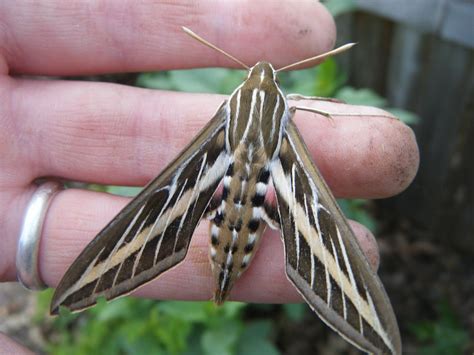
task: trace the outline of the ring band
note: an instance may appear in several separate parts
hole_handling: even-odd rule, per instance
[[[26,288],[30,290],[43,290],[48,286],[43,282],[39,273],[38,260],[39,248],[45,217],[52,199],[57,192],[63,189],[63,185],[57,181],[51,180],[47,180],[39,185],[29,201],[23,220],[17,249],[16,260],[17,277],[20,283]]]

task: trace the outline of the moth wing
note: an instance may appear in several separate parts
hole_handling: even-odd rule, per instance
[[[285,247],[286,271],[290,280],[321,319],[347,340],[361,349],[375,354],[401,354],[401,342],[397,323],[392,307],[381,282],[376,273],[372,270],[355,237],[333,196],[310,157],[307,149],[294,123],[290,119],[283,138],[279,157],[271,163],[271,175],[276,192],[281,229]]]
[[[109,300],[128,293],[159,275],[184,259],[193,233],[229,164],[230,157],[225,148],[225,126],[227,112],[225,102],[219,109],[211,121],[169,166],[142,190],[86,247],[66,272],[55,291],[51,305],[51,313],[56,315],[61,305],[73,310],[80,310],[95,304],[100,295]]]

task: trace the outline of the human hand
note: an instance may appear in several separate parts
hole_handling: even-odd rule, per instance
[[[3,354],[27,355],[33,354],[31,351],[24,347],[5,335],[1,333],[0,334],[0,352]]]
[[[4,30],[0,50],[0,150],[0,232],[4,239],[0,253],[0,281],[15,280],[15,254],[20,224],[27,204],[35,188],[31,181],[40,176],[54,176],[70,180],[116,185],[143,185],[162,170],[210,118],[224,98],[218,95],[202,95],[145,90],[113,84],[16,78],[7,74],[52,75],[72,75],[210,66],[234,66],[226,58],[191,40],[181,32],[181,25],[188,26],[248,64],[267,58],[277,67],[329,50],[334,43],[335,31],[333,20],[321,4],[313,1],[293,1],[249,4],[204,1],[128,5],[126,1],[100,2],[87,5],[52,2],[48,4],[10,2],[0,5]],[[366,114],[354,117],[334,116],[334,125],[309,113],[297,113],[296,121],[322,173],[338,197],[377,198],[390,196],[403,190],[413,179],[418,163],[418,151],[412,131],[401,122],[386,117],[387,113],[377,109],[322,102],[313,105],[330,112]],[[105,224],[127,203],[128,199],[98,192],[70,189],[57,193],[49,209],[41,238],[39,269],[44,282],[54,287],[72,261]],[[231,299],[255,302],[291,302],[301,299],[285,276],[282,244],[277,232],[269,231],[264,237],[256,257],[231,294]],[[208,258],[208,223],[203,223],[196,231],[185,261],[135,293],[147,297],[173,299],[211,299],[213,283]],[[352,224],[360,243],[374,269],[379,264],[377,246],[370,232],[358,224]]]

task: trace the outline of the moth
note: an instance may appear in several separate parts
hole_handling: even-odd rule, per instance
[[[211,120],[177,158],[112,220],[81,253],[66,272],[54,294],[50,312],[57,315],[60,305],[78,311],[94,305],[100,295],[109,300],[129,293],[179,263],[185,258],[192,235],[199,221],[206,215],[210,220],[210,258],[215,285],[214,301],[219,304],[227,298],[232,287],[251,261],[266,225],[280,229],[284,245],[287,276],[311,308],[330,327],[355,346],[372,354],[401,354],[401,341],[394,312],[381,282],[369,265],[353,233],[328,187],[315,166],[292,118],[298,109],[311,111],[330,117],[329,113],[302,106],[289,106],[289,100],[319,100],[323,98],[282,94],[277,77],[278,72],[293,68],[303,63],[319,60],[346,50],[351,44],[276,70],[267,62],[259,62],[251,68],[183,26],[184,31],[202,43],[222,53],[248,70],[247,78],[221,105]],[[267,202],[267,190],[270,184],[276,193],[276,208]],[[222,194],[215,193],[222,184]]]

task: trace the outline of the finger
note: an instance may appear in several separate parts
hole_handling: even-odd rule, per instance
[[[335,27],[331,17],[322,4],[312,0],[264,1],[266,2],[204,0],[199,2],[186,0],[131,3],[125,0],[112,1],[62,2],[58,0],[45,2],[1,2],[2,28],[8,29],[3,38],[3,55],[12,72],[29,74],[60,75],[150,70],[204,66],[236,65],[224,57],[196,42],[182,32],[181,26],[189,27],[208,40],[227,51],[239,56],[240,60],[251,65],[260,60],[271,59],[278,66],[328,50],[332,47],[335,37]]]
[[[33,354],[33,352],[16,342],[15,341],[4,334],[0,332],[0,349],[2,354],[7,354],[26,355]]]
[[[24,140],[13,140],[9,148],[21,152],[25,163],[31,167],[30,175],[24,174],[25,183],[38,176],[52,175],[69,179],[116,185],[143,185],[158,174],[190,141],[212,116],[225,97],[216,95],[204,95],[154,91],[102,83],[42,82],[20,81],[12,84],[11,98],[4,102],[15,102],[15,106],[7,110],[15,117],[19,117],[17,124],[9,126],[11,132],[4,131],[5,137],[27,137],[27,145]],[[328,120],[311,113],[298,111],[295,119],[312,154],[323,175],[338,196],[367,198],[390,196],[403,190],[413,179],[418,165],[418,149],[412,130],[400,121],[383,116],[389,113],[374,108],[328,103],[317,103],[318,107],[332,112],[361,113],[362,116],[334,116],[335,125]]]
[[[419,151],[415,136],[412,129],[386,111],[374,107],[360,106],[318,101],[314,101],[306,105],[331,114],[331,119],[308,112],[298,112],[295,119],[305,141],[313,155],[316,164],[336,196],[348,198],[382,198],[392,196],[401,192],[412,182],[417,172],[419,164]]]
[[[45,282],[52,286],[56,286],[67,268],[97,232],[124,206],[128,199],[96,192],[77,190],[65,190],[56,196],[49,210],[41,242],[40,257],[40,272]],[[205,300],[211,298],[214,285],[208,257],[209,249],[208,221],[203,221],[193,236],[188,254],[183,263],[163,274],[138,292],[142,296],[164,299],[194,299]],[[301,299],[285,275],[283,246],[278,231],[270,231],[265,234],[251,266],[236,286],[232,299],[261,302],[287,302]],[[354,226],[362,248],[370,256],[369,260],[373,268],[376,269],[378,260],[376,243],[368,230],[358,224]]]

